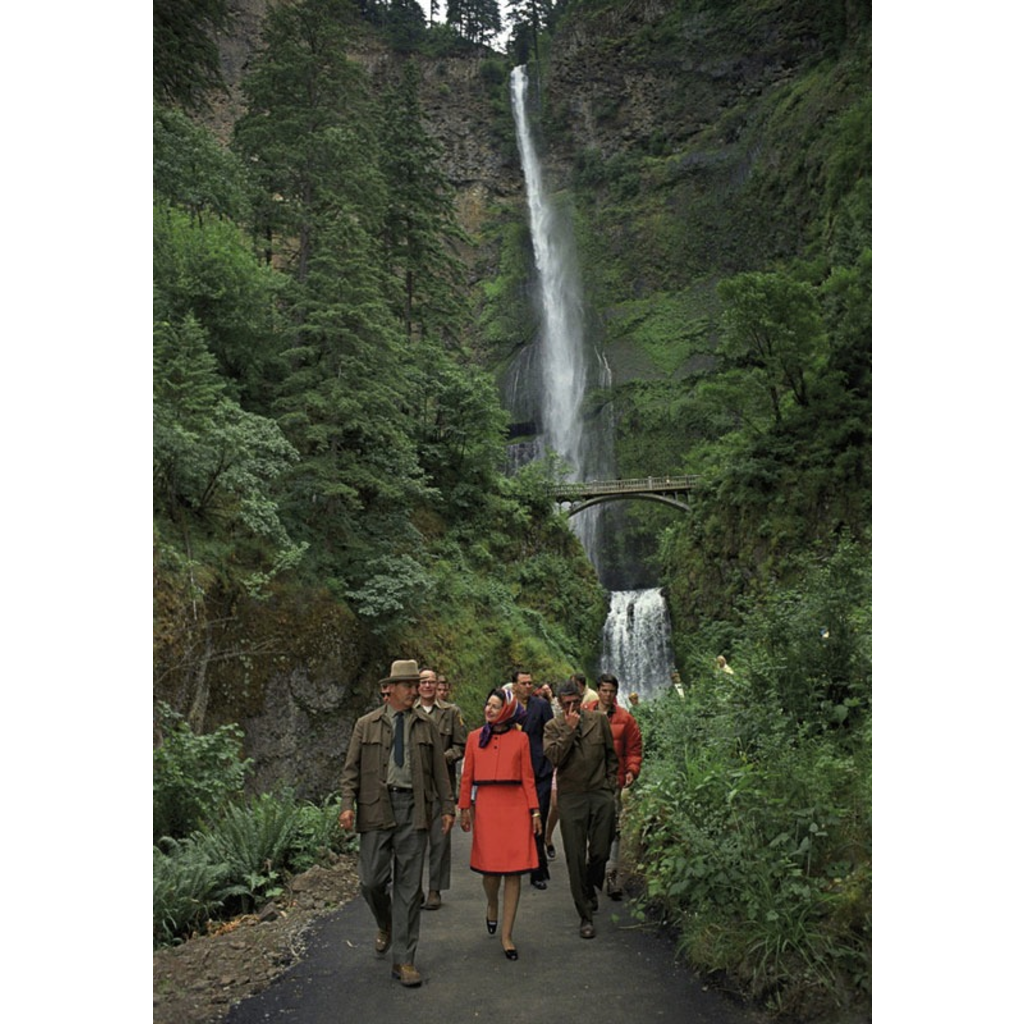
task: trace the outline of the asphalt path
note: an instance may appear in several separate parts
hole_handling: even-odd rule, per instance
[[[554,841],[558,852],[547,891],[534,890],[525,876],[514,936],[520,959],[508,962],[501,949],[500,934],[487,935],[481,877],[468,868],[470,838],[456,826],[453,833],[452,889],[443,892],[441,909],[423,912],[416,964],[425,981],[419,988],[405,988],[390,978],[391,956],[378,957],[374,952],[375,923],[361,897],[315,922],[308,931],[306,955],[263,992],[234,1006],[226,1018],[227,1024],[263,1024],[267,1021],[286,1021],[292,1024],[375,1024],[407,1019],[418,1024],[447,1024],[498,1019],[503,1024],[585,1021],[589,1024],[625,1024],[632,1021],[682,1021],[688,1024],[763,1024],[765,1018],[708,989],[692,972],[674,961],[671,941],[654,929],[639,925],[629,914],[628,901],[612,902],[602,895],[595,919],[596,938],[581,940],[558,835]]]

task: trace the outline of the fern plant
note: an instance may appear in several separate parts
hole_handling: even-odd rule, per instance
[[[244,805],[230,805],[212,827],[206,839],[216,859],[228,865],[231,884],[229,895],[240,897],[243,911],[249,911],[257,901],[274,897],[280,893],[281,872],[286,864],[299,816],[299,808],[292,796],[287,793],[277,796],[265,792]]]
[[[160,846],[153,846],[153,913],[154,947],[177,943],[201,927],[223,906],[230,869],[229,865],[216,859],[205,837],[199,836],[179,841],[169,838],[162,840]]]

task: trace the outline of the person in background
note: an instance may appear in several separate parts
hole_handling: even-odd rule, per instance
[[[437,676],[433,669],[420,669],[418,695],[415,705],[434,722],[440,733],[452,793],[456,792],[456,768],[464,753],[467,731],[459,709],[454,705],[438,700],[436,696]],[[423,905],[424,909],[435,910],[441,906],[441,891],[451,887],[451,832],[442,830],[440,804],[435,809],[428,842],[428,890]]]
[[[678,670],[674,670],[670,676],[671,682],[676,692],[681,699],[685,699],[685,693]]]
[[[628,698],[630,704],[634,707],[638,705],[640,700],[639,695],[637,692],[634,691],[629,693]]]
[[[521,726],[529,741],[532,766],[539,804],[542,831],[536,837],[539,866],[530,873],[530,884],[538,890],[546,890],[550,876],[543,831],[550,808],[553,767],[543,752],[544,726],[554,716],[550,704],[542,698],[534,695],[534,687],[531,674],[518,666],[512,671],[511,678],[512,690],[517,700],[527,710]]]
[[[728,664],[724,655],[718,655],[716,658],[716,668],[724,673],[728,675],[734,675],[733,669]]]
[[[617,791],[618,763],[608,716],[582,709],[578,686],[571,680],[560,688],[558,699],[564,713],[545,724],[544,751],[556,770],[561,836],[573,900],[580,919],[579,936],[588,940],[596,935],[592,917],[598,908],[597,890],[603,886],[606,866],[615,829],[615,796]]]
[[[616,675],[605,673],[598,678],[598,700],[592,705],[583,705],[587,709],[596,711],[607,716],[611,729],[618,761],[618,772],[616,796],[616,819],[614,835],[606,868],[605,881],[609,897],[614,900],[621,900],[623,894],[617,871],[620,841],[620,822],[622,811],[622,790],[631,786],[640,773],[643,756],[642,736],[637,722],[629,712],[617,704],[618,682]]]
[[[359,860],[360,889],[377,922],[375,950],[382,957],[393,945],[391,977],[409,988],[421,985],[422,979],[414,964],[418,944],[422,895],[421,885],[428,832],[433,820],[435,803],[441,806],[442,831],[449,832],[454,822],[454,805],[440,734],[426,715],[413,707],[419,682],[419,667],[414,660],[394,660],[389,676],[380,683],[387,690],[384,704],[356,720],[342,769],[340,826],[347,832],[355,828],[360,837]]]
[[[454,687],[444,674],[437,674],[437,695],[438,701],[448,704],[455,709],[460,719],[464,719],[460,707],[454,702]],[[460,758],[456,765],[455,780],[453,786],[453,793],[458,793],[462,762]]]
[[[533,773],[529,740],[519,727],[527,713],[509,689],[497,688],[489,692],[484,708],[485,725],[469,734],[458,803],[462,831],[473,833],[470,860],[471,869],[483,875],[483,886],[487,903],[485,920],[487,932],[492,935],[498,930],[498,892],[504,879],[501,924],[501,945],[507,959],[518,960],[518,951],[513,940],[513,930],[520,898],[522,874],[536,869],[538,862],[535,836],[541,833],[540,813]]]
[[[581,700],[584,705],[592,703],[597,700],[598,696],[597,692],[588,686],[584,673],[575,673],[570,677],[570,681],[576,682],[581,698]]]
[[[442,701],[452,703],[452,688],[450,683],[443,674],[438,674],[436,678],[437,680],[437,698]]]

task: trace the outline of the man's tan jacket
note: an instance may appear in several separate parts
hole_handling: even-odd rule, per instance
[[[341,778],[342,811],[356,811],[356,829],[358,833],[394,828],[395,822],[387,786],[388,766],[392,744],[392,727],[383,705],[357,720],[349,744]],[[425,713],[413,708],[413,717],[409,724],[407,754],[410,758],[414,798],[414,826],[418,829],[430,829],[434,805],[440,799],[442,814],[454,815],[454,802],[440,733]]]

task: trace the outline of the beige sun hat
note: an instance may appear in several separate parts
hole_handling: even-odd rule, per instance
[[[416,660],[395,660],[391,666],[390,675],[379,681],[381,685],[388,683],[401,682],[419,682],[419,669]]]

